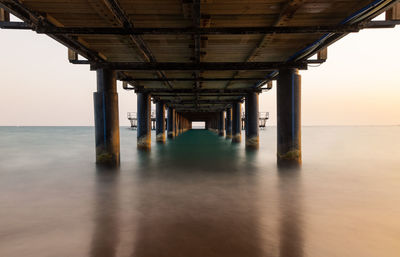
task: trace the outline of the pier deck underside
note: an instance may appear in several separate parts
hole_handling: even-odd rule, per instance
[[[117,0],[72,0],[68,1],[54,0],[1,0],[1,4],[6,9],[34,27],[40,33],[46,33],[87,59],[94,68],[103,67],[117,70],[117,78],[126,82],[137,91],[150,91],[154,100],[165,102],[166,106],[181,112],[213,112],[226,109],[233,101],[242,100],[247,92],[262,88],[268,81],[276,77],[280,67],[298,64],[304,68],[304,61],[328,45],[347,34],[351,27],[356,30],[365,22],[370,20],[393,5],[396,1],[304,0],[252,0],[248,1],[228,0]],[[109,32],[103,31],[81,32],[86,28],[109,28]],[[68,28],[66,34],[56,29]],[[152,65],[137,67],[142,63],[149,63]],[[73,33],[72,28],[82,29]],[[223,61],[227,65],[217,65]],[[264,34],[259,28],[265,28]]]

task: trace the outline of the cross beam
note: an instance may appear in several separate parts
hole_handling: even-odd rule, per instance
[[[191,82],[197,82],[218,81],[258,81],[268,79],[264,77],[252,77],[254,78],[248,77],[228,78],[229,77],[214,78],[216,77],[206,78],[202,77],[194,78],[196,77],[190,78],[177,77],[165,78],[140,78],[126,77],[122,79],[121,80],[121,81],[134,82],[157,82],[170,81]]]
[[[215,105],[222,104],[231,104],[235,102],[244,102],[240,99],[234,99],[236,100],[231,99],[233,100],[197,100],[197,101],[199,105],[204,104],[217,104]],[[194,99],[192,100],[180,100],[182,101],[176,100],[163,100],[166,104],[170,106],[174,105],[175,106],[194,105]]]
[[[258,88],[252,88],[230,89],[195,89],[191,88],[185,89],[178,89],[156,88],[136,88],[135,91],[137,93],[144,93],[144,92],[153,94],[165,94],[169,93],[174,94],[195,94],[193,93],[206,94],[245,94],[251,92],[262,92],[262,89]]]
[[[0,28],[7,29],[18,29],[33,30],[38,33],[53,34],[66,34],[77,35],[82,34],[91,35],[89,34],[98,35],[233,35],[256,34],[288,34],[311,33],[345,33],[358,32],[362,29],[387,28],[392,28],[399,24],[399,21],[370,21],[370,22],[359,24],[328,26],[287,26],[241,27],[203,27],[169,28],[153,28],[97,27],[66,27],[44,26],[39,25],[35,26],[22,22],[0,22]]]
[[[110,69],[115,70],[139,70],[143,71],[164,70],[177,70],[194,71],[198,70],[202,71],[211,70],[217,71],[236,70],[253,70],[270,71],[277,70],[283,68],[296,68],[306,70],[308,65],[307,65],[310,61],[302,61],[300,62],[206,62],[192,63],[170,62],[117,62],[95,63],[91,65],[91,70],[96,70],[102,68]],[[316,63],[312,60],[311,63]]]

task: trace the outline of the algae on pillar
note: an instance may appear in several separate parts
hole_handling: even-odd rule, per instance
[[[241,142],[241,103],[239,102],[234,102],[232,105],[232,141],[233,143],[237,143]]]
[[[258,93],[254,92],[252,92],[247,94],[245,101],[246,101],[246,118],[245,116],[246,124],[246,147],[248,148],[252,148],[257,149],[259,146],[259,102]]]
[[[118,166],[120,162],[120,147],[119,126],[118,95],[116,89],[116,82],[115,71],[106,69],[100,69],[96,71],[97,77],[97,92],[93,93],[94,103],[95,127],[96,159],[96,163],[105,165]]]
[[[137,123],[138,121],[137,128],[137,145],[138,149],[148,150],[151,149],[151,97],[149,93],[137,93]]]
[[[277,89],[277,154],[278,164],[301,164],[302,159],[301,158],[301,77],[298,73],[298,69],[281,69],[279,73]]]

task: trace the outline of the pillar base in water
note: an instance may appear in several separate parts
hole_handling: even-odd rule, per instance
[[[143,150],[150,150],[151,148],[151,141],[150,137],[146,135],[146,136],[141,137],[137,139],[137,148]]]
[[[246,140],[246,148],[257,149],[259,148],[259,137],[257,136],[253,136],[255,137],[247,137]]]
[[[168,138],[173,139],[174,137],[174,132],[168,132]]]
[[[226,134],[226,139],[232,139],[232,135],[230,134]]]
[[[225,135],[224,131],[219,131],[218,134],[219,136],[223,137]]]
[[[157,134],[156,137],[156,141],[160,143],[165,143],[166,139],[165,141],[165,134],[163,133],[161,134]]]
[[[232,143],[240,143],[241,141],[241,134],[235,134],[237,135],[232,135]]]
[[[279,153],[277,154],[278,164],[280,166],[296,166],[301,165],[302,161],[301,151],[299,150],[293,150],[286,153]]]
[[[120,158],[119,153],[111,153],[102,147],[96,147],[96,164],[103,166],[109,166],[113,167],[115,166],[119,166],[120,162]]]

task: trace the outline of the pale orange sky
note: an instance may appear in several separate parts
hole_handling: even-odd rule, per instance
[[[328,62],[319,67],[300,72],[302,76],[302,125],[400,125],[400,26],[395,29],[365,30],[359,33],[351,34],[328,48]],[[93,93],[96,87],[95,74],[87,65],[71,65],[67,59],[67,48],[46,36],[27,31],[0,30],[0,46],[2,50],[0,60],[1,85],[0,104],[0,126],[29,125],[37,126],[94,125],[93,110]],[[130,125],[125,115],[129,111],[136,111],[136,98],[133,92],[123,90],[120,81],[118,84],[120,119],[121,126]],[[276,91],[275,84],[273,90],[260,95],[260,112],[270,111],[269,125],[276,125]]]

